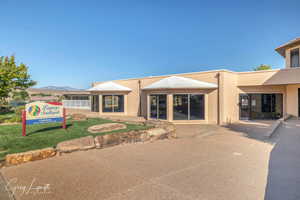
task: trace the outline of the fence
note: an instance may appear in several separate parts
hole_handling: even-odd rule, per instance
[[[67,108],[82,109],[89,109],[90,111],[91,107],[91,101],[89,100],[63,100],[62,102],[64,107]]]

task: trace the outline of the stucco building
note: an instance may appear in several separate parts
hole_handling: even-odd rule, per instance
[[[291,115],[299,117],[300,109],[299,95],[300,81],[300,60],[299,56],[300,42],[300,37],[275,49],[285,59],[286,65],[284,69],[244,72],[235,72],[227,70],[218,70],[171,75],[129,79],[125,80],[117,80],[110,82],[101,82],[93,83],[92,88],[89,90],[92,96],[92,112],[98,112],[100,116],[107,115],[142,116],[148,119],[158,119],[170,121],[176,123],[200,123],[225,124],[239,120],[258,119],[277,119],[287,115]]]

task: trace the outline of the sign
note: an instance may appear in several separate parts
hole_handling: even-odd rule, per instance
[[[33,124],[49,123],[54,122],[62,122],[63,120],[63,106],[60,104],[56,102],[50,103],[52,102],[47,103],[43,102],[35,102],[27,104],[26,104],[25,108],[26,114],[26,124],[30,125]]]
[[[25,109],[22,114],[23,134],[23,136],[26,136],[26,125],[40,124],[47,123],[58,122],[62,122],[63,124],[63,128],[66,128],[65,119],[65,110],[60,102],[48,102],[48,103],[37,101],[39,102],[34,102],[27,104],[26,103]]]

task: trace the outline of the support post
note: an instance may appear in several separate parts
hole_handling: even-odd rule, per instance
[[[67,109],[63,108],[63,119],[62,128],[65,129],[66,129],[66,110]]]
[[[26,136],[26,112],[24,109],[22,112],[22,136]]]

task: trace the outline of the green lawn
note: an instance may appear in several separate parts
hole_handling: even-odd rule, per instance
[[[15,116],[15,113],[13,112],[9,112],[7,113],[0,113],[0,123],[5,122],[5,120],[9,120]]]
[[[100,135],[113,133],[120,132],[125,132],[131,130],[137,130],[148,129],[148,126],[138,125],[126,123],[127,125],[127,129],[125,129],[109,132],[97,134],[88,133],[87,128],[93,125],[114,122],[110,120],[96,118],[92,118],[85,121],[75,121],[67,120],[67,130],[61,129],[61,123],[42,124],[36,125],[27,125],[27,136],[25,137],[22,136],[22,124],[14,125],[0,125],[0,160],[4,159],[5,155],[12,153],[24,152],[26,151],[56,146],[59,142],[82,137],[90,135]]]

